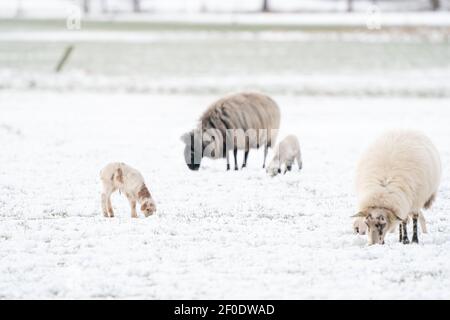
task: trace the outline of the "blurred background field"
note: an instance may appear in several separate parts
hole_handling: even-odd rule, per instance
[[[317,298],[380,299],[448,299],[450,295],[450,196],[450,151],[448,147],[450,108],[450,1],[412,0],[379,1],[313,0],[268,0],[266,8],[263,0],[87,0],[0,0],[0,282],[0,298],[11,298],[282,299]],[[427,132],[440,150],[444,166],[444,178],[435,208],[426,213],[429,229],[420,245],[400,245],[392,234],[384,246],[366,246],[366,238],[352,234],[352,218],[356,204],[353,188],[355,163],[368,142],[387,128],[412,127]],[[278,102],[282,113],[280,139],[289,134],[299,135],[305,169],[271,179],[261,170],[262,151],[251,151],[246,170],[225,172],[225,160],[204,160],[200,172],[190,172],[185,165],[180,135],[193,128],[202,111],[218,97],[239,90],[259,90],[268,93]],[[123,161],[138,168],[144,174],[159,208],[155,217],[130,220],[127,199],[117,194],[113,202],[118,217],[106,220],[100,213],[99,169],[110,161]],[[64,64],[62,57],[72,48]]]
[[[269,13],[261,13],[263,1],[139,1],[138,12],[135,1],[126,0],[104,1],[94,0],[86,1],[56,0],[18,1],[10,0],[0,4],[0,89],[88,90],[163,93],[217,94],[246,89],[255,89],[277,94],[321,95],[418,96],[446,97],[450,95],[450,15],[446,9],[449,1],[441,1],[438,11],[433,11],[429,1],[378,1],[373,12],[373,2],[353,0],[355,12],[347,13],[348,1],[269,1]],[[68,46],[75,47],[62,72],[55,74],[55,67]],[[79,28],[70,29],[67,24],[79,17]]]

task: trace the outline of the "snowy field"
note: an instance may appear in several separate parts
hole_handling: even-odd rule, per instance
[[[262,152],[251,151],[247,170],[225,172],[225,161],[204,161],[200,172],[190,172],[183,161],[183,146],[178,136],[192,127],[202,111],[216,96],[202,95],[155,95],[147,94],[32,91],[2,90],[0,94],[0,271],[0,298],[94,298],[215,299],[384,298],[389,299],[450,298],[450,199],[449,99],[415,98],[370,98],[274,96],[282,110],[282,137],[291,132],[299,136],[304,153],[304,169],[270,179],[262,169]],[[386,245],[367,247],[365,238],[352,234],[350,215],[355,213],[353,178],[355,163],[367,143],[385,129],[393,127],[409,127],[423,130],[432,137],[441,152],[444,165],[444,177],[436,206],[427,214],[429,233],[421,236],[421,245],[405,245],[397,243],[397,235],[389,235]],[[127,201],[118,195],[112,199],[117,218],[107,219],[101,216],[99,170],[109,161],[124,161],[140,169],[145,176],[158,206],[157,215],[147,218],[131,219]]]
[[[376,31],[337,19],[329,26],[281,23],[280,15],[272,15],[267,24],[257,22],[263,15],[245,15],[238,25],[223,21],[181,21],[120,21],[84,20],[80,31],[68,31],[64,20],[0,20],[0,298],[32,298],[263,299],[338,298],[361,299],[450,299],[450,146],[450,37],[448,20],[444,13],[434,16],[418,15],[405,27],[388,26]],[[352,215],[356,213],[353,179],[356,161],[369,142],[386,129],[402,127],[421,129],[431,137],[441,152],[445,172],[437,203],[426,215],[429,231],[418,245],[399,245],[396,235],[389,235],[385,246],[366,246],[366,238],[352,234]],[[271,95],[281,105],[281,138],[291,133],[300,138],[305,169],[270,179],[262,168],[262,151],[251,151],[246,170],[225,172],[225,160],[204,161],[200,172],[189,171],[184,162],[181,135],[195,126],[197,119],[210,102],[227,93],[242,90],[261,90]],[[101,215],[99,170],[111,161],[123,161],[142,171],[158,206],[155,217],[131,219],[127,200],[116,193],[113,202],[117,218],[107,219]],[[57,62],[69,44],[75,49],[61,73],[54,72]]]

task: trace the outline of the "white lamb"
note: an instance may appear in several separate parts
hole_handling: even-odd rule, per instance
[[[293,163],[296,160],[300,171],[302,168],[302,160],[299,142],[296,136],[292,135],[289,135],[278,144],[275,149],[275,154],[266,171],[269,175],[273,177],[280,173],[284,174],[288,171],[291,171]]]
[[[400,239],[404,244],[409,243],[406,226],[410,216],[413,220],[413,235],[412,242],[418,243],[417,228],[417,220],[419,219],[425,232],[425,221],[421,215],[422,208],[429,209],[436,197],[441,178],[441,161],[437,150],[429,138],[419,132],[408,130],[398,130],[388,132],[375,141],[364,154],[359,163],[356,178],[356,186],[359,208],[359,213],[354,217],[363,217],[368,227],[367,231],[369,244],[383,244],[386,233],[392,230],[401,222],[400,229]]]
[[[358,217],[354,219],[353,224],[353,230],[355,234],[365,235],[367,231],[367,226],[365,222],[365,219],[361,217]]]
[[[141,204],[141,210],[147,218],[156,211],[156,206],[140,172],[133,168],[123,163],[110,163],[101,171],[100,176],[103,186],[102,199],[101,197],[103,213],[105,217],[114,217],[114,212],[111,203],[111,195],[118,190],[128,198],[131,208],[131,215],[133,218],[137,218],[136,205],[137,203]]]

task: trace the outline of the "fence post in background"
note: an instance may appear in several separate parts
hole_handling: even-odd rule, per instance
[[[101,0],[101,7],[102,13],[107,13],[108,11],[108,5],[107,0]]]
[[[269,0],[263,0],[263,4],[262,11],[264,12],[268,12],[270,11],[269,6]]]
[[[16,17],[21,17],[23,13],[22,4],[22,0],[18,0],[17,2],[16,11]]]
[[[132,0],[133,2],[133,10],[136,14],[137,13],[141,12],[141,7],[140,0]]]
[[[73,45],[71,45],[67,47],[66,48],[63,55],[60,60],[55,70],[56,73],[59,73],[63,68],[71,54],[74,48]]]
[[[439,10],[441,6],[440,1],[441,0],[431,0],[432,9],[435,11]]]
[[[82,3],[83,11],[86,14],[88,14],[90,10],[90,0],[83,0],[83,5]]]
[[[353,10],[353,0],[347,0],[347,10],[348,12],[352,12]]]

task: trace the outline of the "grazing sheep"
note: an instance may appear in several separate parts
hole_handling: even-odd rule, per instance
[[[441,178],[441,164],[438,152],[429,138],[419,132],[408,130],[397,130],[388,132],[380,137],[375,143],[370,146],[361,159],[358,166],[356,178],[356,186],[359,205],[359,213],[354,217],[362,217],[367,224],[369,244],[383,244],[386,233],[392,231],[401,221],[400,230],[400,239],[404,244],[409,243],[406,226],[410,216],[413,220],[413,235],[412,242],[418,243],[417,226],[418,218],[426,231],[425,221],[421,213],[422,208],[430,208],[436,196]]]
[[[280,113],[278,105],[268,96],[258,93],[239,93],[224,97],[213,103],[203,114],[196,129],[184,134],[181,138],[185,145],[184,155],[187,166],[192,170],[199,170],[202,157],[217,159],[227,157],[227,170],[230,170],[229,151],[233,150],[235,166],[235,170],[238,170],[237,159],[237,149],[245,150],[242,168],[246,167],[250,148],[258,148],[264,145],[264,158],[263,169],[265,165],[268,148],[275,144],[280,122]]]
[[[302,168],[302,161],[300,147],[297,137],[293,135],[289,135],[278,144],[275,148],[275,154],[266,171],[271,176],[275,176],[280,173],[284,174],[288,171],[291,171],[294,161],[297,161],[298,166],[300,171]]]
[[[156,206],[147,187],[146,187],[143,176],[135,169],[123,163],[110,163],[101,171],[100,176],[103,186],[102,199],[101,197],[103,213],[105,217],[115,217],[111,203],[111,194],[118,190],[120,193],[124,193],[128,199],[131,207],[131,215],[133,218],[137,218],[136,207],[136,203],[141,204],[141,210],[147,218],[156,211]]]

